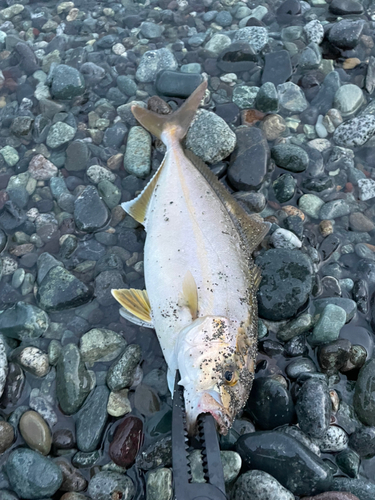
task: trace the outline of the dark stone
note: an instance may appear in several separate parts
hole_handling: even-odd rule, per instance
[[[236,450],[240,455],[243,461],[243,465],[248,469],[257,469],[269,473],[286,488],[296,495],[303,496],[329,490],[332,479],[332,472],[326,463],[295,438],[286,434],[275,431],[265,431],[246,434],[240,437],[236,444]]]
[[[280,203],[284,203],[294,197],[297,182],[295,178],[290,174],[283,174],[274,181],[272,185],[274,193],[276,198]]]
[[[27,340],[40,338],[47,329],[49,325],[48,315],[37,306],[20,301],[10,307],[0,314],[0,332],[7,337],[19,340]]]
[[[109,448],[109,455],[114,463],[122,467],[128,467],[133,464],[136,458],[143,440],[143,426],[142,421],[138,418],[133,416],[129,416],[124,418],[120,424],[116,429],[114,436]]]
[[[13,201],[10,200],[5,202],[3,210],[0,216],[0,224],[1,228],[7,232],[15,229],[23,224],[26,220],[26,215],[24,211],[16,205]]]
[[[59,429],[53,433],[53,447],[56,449],[64,449],[62,450],[74,448],[75,444],[75,440],[72,432],[68,429]]]
[[[3,394],[0,399],[0,407],[5,408],[8,406],[15,406],[20,398],[22,394],[25,384],[25,376],[23,371],[19,364],[10,362],[8,368],[8,372],[5,386]]]
[[[262,430],[271,430],[279,426],[293,423],[295,415],[294,406],[292,399],[288,391],[283,384],[275,378],[271,377],[261,377],[254,380],[253,386],[247,404],[246,409],[255,424]]]
[[[79,280],[65,269],[58,266],[51,269],[47,274],[41,283],[37,293],[37,299],[41,307],[47,311],[59,311],[79,306],[88,302],[92,296],[92,292],[88,289],[86,285]]]
[[[240,109],[236,104],[231,102],[232,103],[226,103],[217,105],[215,108],[215,114],[222,118],[226,123],[237,125],[240,117]]]
[[[328,34],[328,38],[331,43],[335,46],[341,49],[345,50],[349,50],[355,48],[359,41],[361,35],[364,28],[365,24],[363,20],[341,20],[333,25]]]
[[[359,15],[363,14],[364,11],[363,6],[361,3],[354,0],[333,0],[329,5],[329,11],[339,16],[344,15],[352,14]]]
[[[15,45],[14,49],[17,55],[21,67],[28,76],[32,74],[39,69],[40,69],[34,52],[29,45],[23,42],[20,42]]]
[[[361,422],[368,426],[375,426],[375,358],[373,358],[368,360],[360,370],[355,388],[354,399],[353,401],[355,410]]]
[[[272,52],[265,54],[264,60],[265,59],[261,82],[262,84],[267,82],[271,82],[276,86],[280,84],[284,83],[291,77],[292,73],[292,69],[290,57],[289,52],[285,50],[279,50],[281,51]]]
[[[90,391],[90,382],[89,375],[81,358],[79,348],[73,344],[67,344],[63,348],[58,361],[56,369],[56,393],[58,401],[63,412],[68,415],[76,413],[82,405]]]
[[[328,344],[323,345],[319,350],[319,362],[323,372],[327,373],[330,375],[335,373],[343,367],[349,359],[350,355],[351,347],[351,342],[346,339],[339,339],[335,341]]]
[[[339,246],[341,242],[339,237],[335,234],[331,234],[324,239],[319,247],[319,250],[323,261],[327,260],[332,254]]]
[[[307,255],[298,250],[276,249],[272,249],[263,253],[256,258],[256,263],[260,268],[262,272],[262,278],[258,294],[259,308],[259,315],[264,318],[273,321],[279,321],[293,317],[302,306],[306,303],[312,288],[312,280],[313,272],[311,260]]]
[[[304,382],[298,393],[296,405],[296,412],[299,425],[302,431],[311,437],[319,439],[324,436],[330,424],[331,410],[332,405],[327,384],[325,380],[310,378]]]
[[[269,150],[266,138],[260,129],[250,127],[236,130],[237,140],[237,145],[230,158],[230,165],[228,169],[228,181],[237,189],[248,191],[246,190],[258,189],[262,183],[267,172],[267,167],[269,159]]]
[[[339,73],[337,71],[333,71],[328,73],[324,79],[316,96],[311,100],[311,106],[315,107],[320,114],[325,114],[333,107],[334,95],[341,85]]]
[[[65,169],[70,172],[74,172],[79,171],[86,170],[88,166],[89,154],[89,150],[85,142],[81,141],[72,141],[69,145],[66,151]]]
[[[91,260],[96,261],[100,259],[105,254],[106,250],[105,246],[101,244],[101,243],[94,239],[82,241],[79,242],[74,256],[80,259],[85,260]]]
[[[60,64],[55,67],[52,73],[51,93],[54,98],[64,100],[69,100],[83,93],[85,89],[85,85],[83,77],[78,70],[70,66],[64,64]]]
[[[243,71],[248,71],[254,68],[258,57],[250,45],[244,42],[235,42],[230,45],[220,53],[217,62],[217,66],[224,72],[233,72],[235,73]]]
[[[280,167],[296,173],[304,171],[307,167],[309,163],[309,157],[307,153],[301,147],[291,144],[281,144],[274,146],[271,150],[271,158],[275,161],[276,165]]]
[[[167,96],[185,98],[191,95],[203,80],[202,79],[202,75],[197,73],[185,73],[174,71],[164,70],[157,74],[155,85],[159,94]]]
[[[352,449],[356,451],[360,456],[366,458],[372,458],[375,454],[375,427],[365,427],[356,431],[350,436],[349,445]]]
[[[113,297],[111,293],[111,289],[118,289],[127,288],[126,284],[125,284],[121,274],[117,271],[111,270],[101,272],[96,278],[95,281],[95,295],[99,303],[103,306],[108,306],[117,302]]]
[[[107,410],[107,406],[109,394],[109,389],[105,386],[99,386],[94,389],[79,412],[76,421],[76,432],[78,449],[84,452],[91,452],[96,449],[101,441],[102,436],[108,417]]]
[[[103,143],[104,147],[107,147],[119,149],[122,145],[124,141],[125,136],[128,130],[126,126],[122,122],[118,122],[110,127],[106,129],[103,139]]]
[[[357,307],[359,311],[365,314],[368,312],[368,308],[369,296],[368,285],[365,279],[360,279],[356,281],[355,280],[352,292],[353,299],[357,303]]]
[[[346,448],[341,452],[337,454],[335,458],[337,464],[343,472],[349,476],[350,478],[354,478],[358,477],[359,469],[361,460],[358,454],[354,451],[349,448]]]
[[[301,14],[301,6],[299,0],[285,0],[278,8],[276,11],[276,14],[278,22],[285,24],[291,23],[297,16]]]
[[[258,110],[265,113],[272,112],[277,112],[279,107],[278,98],[278,94],[276,88],[274,84],[270,82],[265,82],[260,88],[255,100],[255,105]]]
[[[326,176],[327,175],[323,175],[313,178],[308,178],[303,180],[302,183],[302,187],[306,190],[320,193],[321,192],[327,189],[329,189],[333,188],[334,184],[332,177]]]
[[[364,478],[353,479],[341,477],[334,477],[331,486],[331,490],[336,491],[350,492],[361,500],[373,500],[375,497],[375,484],[369,481]]]
[[[93,232],[103,227],[107,223],[109,215],[106,206],[100,197],[97,190],[94,186],[89,185],[84,190],[76,199],[74,205],[74,218],[77,228],[82,231],[89,232]]]

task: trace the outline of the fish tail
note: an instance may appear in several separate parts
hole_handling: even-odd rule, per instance
[[[167,115],[162,115],[135,105],[131,106],[131,111],[140,124],[155,136],[160,139],[168,146],[172,139],[180,141],[185,136],[199,106],[204,96],[207,86],[207,81],[203,81],[183,104],[182,106],[172,113]]]

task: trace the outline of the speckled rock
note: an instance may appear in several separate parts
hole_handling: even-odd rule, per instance
[[[7,378],[8,370],[8,364],[7,357],[6,346],[4,338],[2,334],[0,334],[0,399],[2,395],[3,394]]]
[[[150,161],[151,153],[151,136],[143,127],[137,126],[131,128],[128,135],[127,143],[124,158],[124,167],[126,171],[138,177],[143,178],[149,175],[151,167]]]
[[[334,142],[340,146],[347,147],[360,146],[364,144],[372,137],[375,132],[375,115],[365,115],[363,116],[359,116],[346,121],[337,127],[333,135]]]
[[[46,140],[47,146],[52,149],[56,149],[68,142],[72,140],[75,134],[75,129],[66,123],[62,122],[56,122],[51,128],[49,132]]]
[[[255,53],[260,53],[264,49],[268,42],[268,33],[266,28],[258,26],[252,26],[250,27],[246,27],[236,30],[234,35],[233,42],[244,42],[248,43],[253,49]]]
[[[112,500],[115,496],[124,500],[132,500],[135,490],[132,480],[127,476],[118,472],[102,471],[94,475],[91,480],[88,487],[88,495],[94,500]]]
[[[234,500],[246,500],[250,498],[254,500],[294,500],[294,495],[280,484],[276,479],[266,472],[258,470],[251,470],[241,475],[234,485],[231,498]]]
[[[91,365],[96,362],[105,362],[114,360],[122,352],[126,345],[125,339],[119,334],[111,330],[100,328],[95,328],[81,336],[80,349],[83,361]]]
[[[186,142],[186,147],[205,162],[212,163],[216,163],[227,157],[233,150],[236,144],[236,136],[224,120],[215,114],[209,111],[200,109],[196,114],[195,118],[187,133]]]
[[[144,53],[140,61],[136,74],[136,79],[140,82],[144,83],[151,82],[155,81],[156,75],[162,70],[177,70],[178,64],[172,52],[166,48],[160,48],[162,49],[148,51]]]
[[[17,303],[0,314],[0,332],[7,337],[14,338],[20,340],[36,338],[42,336],[49,326],[49,319],[47,314],[43,310],[36,306],[22,302],[17,302]]]

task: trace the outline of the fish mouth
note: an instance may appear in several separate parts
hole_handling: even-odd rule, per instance
[[[228,411],[222,404],[220,394],[213,390],[209,390],[202,393],[197,399],[197,401],[192,410],[187,411],[186,417],[188,433],[191,436],[197,433],[197,423],[199,415],[204,414],[211,414],[215,420],[216,426],[220,434],[226,435],[232,424],[232,419]]]

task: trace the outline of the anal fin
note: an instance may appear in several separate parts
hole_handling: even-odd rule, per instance
[[[146,290],[126,289],[112,289],[111,292],[113,296],[122,306],[125,310],[120,310],[120,314],[126,319],[136,324],[153,328],[151,313],[151,308]]]
[[[186,275],[185,275],[182,287],[182,294],[179,301],[180,306],[184,306],[189,308],[191,315],[193,320],[197,318],[198,314],[198,292],[196,283],[194,278],[190,271],[187,271]]]

